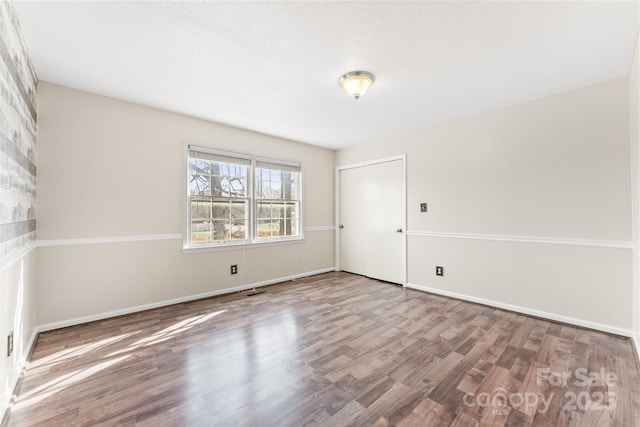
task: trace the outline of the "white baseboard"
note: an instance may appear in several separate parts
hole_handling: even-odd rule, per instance
[[[409,283],[407,287],[413,289],[444,296],[481,304],[537,317],[592,329],[623,336],[628,337],[634,337],[631,330],[571,317],[556,314],[529,308],[496,301],[438,289]]]
[[[22,355],[15,355],[18,357],[17,364],[17,369],[18,373],[7,389],[11,391],[8,396],[2,396],[2,401],[0,401],[0,423],[1,423],[9,407],[9,405],[15,394],[17,385],[21,377],[27,361],[31,352],[35,345],[38,335],[38,328],[36,327],[32,332]]]
[[[36,329],[38,333],[66,327],[133,313],[137,312],[161,307],[195,300],[237,292],[278,283],[333,271],[336,271],[335,266],[322,269],[298,274],[244,285],[192,295],[141,305],[96,314],[87,316],[39,325]]]

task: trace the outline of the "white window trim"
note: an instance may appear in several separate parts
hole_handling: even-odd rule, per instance
[[[182,178],[183,219],[183,242],[182,247],[183,253],[193,253],[244,248],[261,247],[304,242],[304,212],[303,208],[304,188],[304,169],[303,162],[284,158],[280,159],[267,156],[249,154],[184,141],[183,146],[182,166],[183,170]],[[188,166],[190,149],[219,155],[246,159],[250,161],[247,182],[249,198],[249,222],[248,227],[249,235],[248,239],[241,241],[235,241],[231,240],[194,246],[190,244],[190,230],[191,222],[189,206],[190,193],[189,188],[190,170]],[[254,170],[258,161],[300,167],[298,196],[299,208],[299,231],[297,236],[277,236],[269,238],[257,238],[257,224]]]

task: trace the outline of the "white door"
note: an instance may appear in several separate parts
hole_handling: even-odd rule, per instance
[[[405,205],[403,178],[403,159],[399,159],[358,167],[341,169],[339,173],[340,185],[340,219],[339,224],[340,254],[340,270],[363,275],[373,278],[400,284],[405,284]]]

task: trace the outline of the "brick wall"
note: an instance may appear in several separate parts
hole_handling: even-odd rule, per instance
[[[36,226],[35,198],[36,186],[36,131],[37,115],[36,94],[37,78],[28,57],[25,45],[20,32],[17,18],[10,3],[1,0],[0,5],[0,260],[5,259],[35,238]]]

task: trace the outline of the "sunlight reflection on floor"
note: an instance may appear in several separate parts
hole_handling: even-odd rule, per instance
[[[226,310],[220,310],[214,312],[193,316],[175,323],[150,335],[136,340],[122,348],[122,342],[133,339],[145,331],[139,330],[100,339],[81,345],[62,349],[53,353],[39,357],[35,354],[32,361],[27,364],[26,371],[31,375],[35,374],[46,381],[28,390],[21,391],[19,395],[11,405],[10,410],[13,415],[19,415],[20,411],[32,406],[39,404],[65,390],[81,383],[99,374],[105,374],[116,369],[140,348],[152,346],[174,338],[192,328],[226,312]],[[81,358],[86,358],[88,367],[84,369],[77,369],[70,372],[64,369],[64,365],[76,361]],[[105,352],[111,345],[119,349],[112,352]]]

